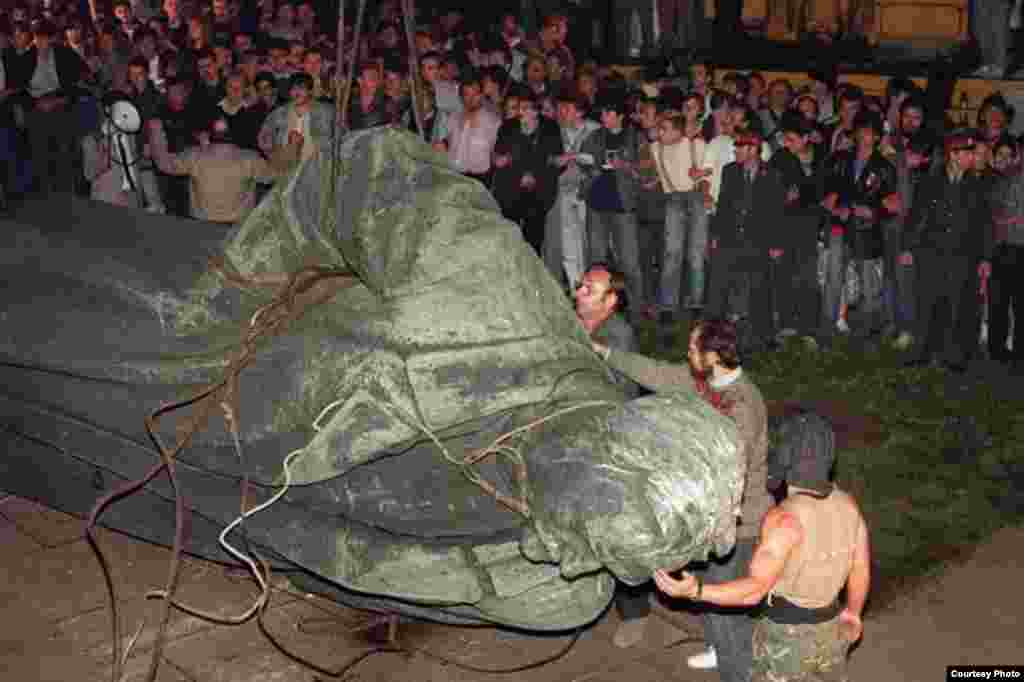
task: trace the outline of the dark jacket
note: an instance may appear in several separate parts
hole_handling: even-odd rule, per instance
[[[504,153],[511,155],[511,163],[506,167],[494,170],[493,193],[506,214],[515,213],[506,209],[516,202],[522,200],[525,191],[519,185],[524,174],[532,174],[538,182],[532,195],[547,211],[553,206],[556,196],[559,169],[551,163],[551,158],[559,155],[563,152],[561,135],[558,125],[541,117],[537,128],[529,135],[523,133],[518,123],[514,125],[502,124],[495,147],[495,154]]]
[[[746,177],[744,168],[735,161],[724,166],[717,210],[711,221],[711,236],[717,240],[719,248],[746,248],[766,255],[769,248],[784,247],[783,220],[785,190],[777,170],[769,165],[762,163],[751,187]]]
[[[369,110],[363,111],[360,94],[358,88],[354,88],[351,93],[349,101],[347,124],[350,131],[360,130],[390,124],[392,111],[383,92],[383,88],[378,88]]]
[[[884,209],[883,199],[900,191],[895,167],[876,150],[868,159],[859,176],[855,176],[854,167],[856,149],[834,154],[825,189],[826,193],[837,193],[839,197],[837,205],[851,208],[855,205],[867,206],[873,210],[874,218],[870,220],[851,215],[842,226],[846,229],[846,241],[853,259],[875,259],[883,256],[884,246],[883,222],[892,216]]]
[[[583,187],[584,197],[588,197],[590,187],[601,172],[601,168],[608,145],[607,139],[608,133],[607,128],[601,127],[589,135],[583,142],[580,152],[592,155],[595,160],[594,165],[585,167],[588,174],[588,178]],[[628,168],[615,171],[616,184],[623,209],[627,212],[634,212],[636,208],[639,185],[632,169]],[[627,126],[623,132],[625,136],[620,154],[620,158],[630,163],[636,163],[639,159],[639,136],[635,128]]]
[[[930,175],[923,179],[918,187],[913,209],[903,234],[903,250],[930,250],[945,256],[961,256],[973,261],[990,259],[993,248],[993,224],[989,181],[973,171],[966,172],[960,183],[953,183],[944,171]]]
[[[65,94],[73,96],[78,94],[78,85],[88,71],[87,66],[76,52],[64,46],[53,46],[56,64],[56,69],[61,91]],[[12,48],[5,52],[5,63],[8,87],[17,90],[27,91],[31,80],[35,72],[38,56],[37,49],[34,46],[21,55],[17,55]]]
[[[777,171],[785,193],[795,187],[799,194],[794,201],[786,201],[784,208],[786,238],[790,244],[812,244],[820,237],[819,233],[825,218],[825,212],[820,203],[824,197],[826,179],[826,165],[824,160],[816,154],[810,164],[810,175],[806,174],[802,163],[798,157],[786,149],[779,149],[771,158],[769,165]]]

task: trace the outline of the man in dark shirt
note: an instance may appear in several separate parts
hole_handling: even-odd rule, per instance
[[[778,284],[778,309],[780,332],[782,336],[800,334],[806,339],[813,339],[819,328],[820,294],[817,279],[817,247],[824,215],[820,204],[823,197],[825,182],[825,160],[819,157],[817,150],[811,141],[812,126],[795,111],[783,115],[778,126],[778,136],[782,146],[773,155],[769,164],[779,172],[781,182],[786,192],[784,213],[785,223],[780,234],[780,247],[783,251],[776,262],[776,280]]]
[[[927,177],[921,184],[909,222],[903,236],[903,257],[916,268],[918,286],[916,353],[910,364],[925,364],[934,359],[941,360],[952,371],[964,372],[977,344],[980,321],[980,310],[977,294],[981,279],[989,276],[993,239],[993,222],[987,183],[975,169],[975,139],[966,131],[953,131],[945,140],[945,166],[942,172]]]
[[[562,140],[557,124],[541,117],[539,101],[532,95],[525,95],[522,100],[519,120],[514,127],[503,124],[495,146],[492,191],[505,217],[519,224],[528,243],[541,255],[545,234],[545,219],[554,204],[557,191],[557,170],[550,160],[563,152]]]
[[[600,99],[596,108],[600,113],[602,127],[589,135],[583,143],[581,151],[594,160],[589,180],[584,189],[589,215],[589,263],[613,261],[626,275],[626,288],[633,305],[639,309],[646,301],[640,264],[636,211],[638,184],[635,173],[639,160],[639,146],[636,131],[625,126],[625,99],[614,94]]]
[[[48,21],[40,20],[32,26],[34,45],[19,56],[17,70],[7,74],[9,88],[26,93],[25,103],[31,107],[26,117],[34,165],[40,189],[47,191],[54,189],[71,191],[74,179],[70,160],[79,128],[76,111],[79,94],[77,88],[88,69],[78,54],[65,46],[56,44],[56,27]]]
[[[356,87],[349,92],[347,125],[349,130],[360,130],[389,123],[388,112],[382,84],[382,74],[380,66],[375,62],[364,62],[358,66]]]
[[[182,152],[189,147],[197,144],[196,133],[206,128],[205,120],[190,103],[188,82],[173,80],[168,82],[166,104],[158,116],[167,139],[168,151],[173,154]],[[183,217],[191,216],[189,200],[188,178],[159,173],[158,182],[168,212]]]
[[[774,337],[773,292],[771,284],[772,261],[783,256],[782,240],[783,212],[785,193],[777,170],[760,161],[762,140],[758,134],[747,132],[737,136],[735,142],[736,161],[725,165],[717,209],[711,223],[712,255],[707,310],[712,317],[737,318],[746,313],[748,324],[741,342],[745,353],[764,349]],[[747,293],[746,310],[741,310],[739,302]]]
[[[883,288],[884,222],[900,213],[900,198],[895,167],[881,155],[879,148],[882,132],[882,122],[877,114],[865,111],[854,122],[854,147],[834,154],[826,192],[825,204],[831,213],[833,226],[843,233],[849,260],[860,281],[859,317],[865,330],[869,332],[880,330],[884,323]],[[844,332],[851,330],[846,313],[850,301],[842,301],[836,319],[837,330]]]

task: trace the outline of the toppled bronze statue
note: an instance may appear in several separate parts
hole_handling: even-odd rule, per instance
[[[618,578],[633,585],[648,580],[656,568],[674,568],[732,546],[743,475],[734,425],[697,396],[669,395],[626,400],[591,347],[562,291],[482,186],[450,169],[444,159],[407,132],[374,128],[348,137],[333,160],[306,160],[221,242],[212,242],[201,224],[146,217],[152,228],[132,225],[137,243],[127,244],[101,232],[70,235],[65,228],[21,226],[16,246],[35,268],[7,272],[23,286],[6,288],[2,412],[9,455],[0,466],[7,489],[79,513],[104,490],[141,475],[157,459],[142,418],[241,367],[231,390],[231,420],[207,417],[177,456],[179,479],[192,520],[185,550],[220,560],[230,559],[215,542],[218,531],[239,516],[240,480],[248,478],[247,509],[271,497],[285,479],[282,464],[289,454],[290,488],[281,500],[244,522],[247,546],[303,586],[355,606],[390,609],[452,623],[493,623],[538,630],[566,629],[591,622],[606,608]],[[142,495],[109,506],[103,523],[169,545],[173,528],[170,486],[159,476]],[[172,442],[178,432],[170,418],[157,425],[159,437]],[[310,286],[281,289],[298,272],[310,273]],[[59,319],[67,334],[53,333]]]

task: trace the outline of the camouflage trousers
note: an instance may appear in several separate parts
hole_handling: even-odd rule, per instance
[[[759,619],[755,625],[753,637],[753,665],[751,682],[848,682],[846,659],[850,643],[840,632],[838,616],[821,624],[790,625],[775,623],[765,618]]]

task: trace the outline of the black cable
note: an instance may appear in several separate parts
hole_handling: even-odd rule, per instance
[[[506,668],[490,668],[477,666],[433,652],[425,648],[405,645],[391,646],[376,646],[356,656],[337,671],[331,671],[300,656],[289,651],[275,639],[266,627],[261,617],[258,621],[261,631],[276,649],[291,660],[311,668],[315,671],[333,678],[343,677],[362,661],[374,655],[384,653],[418,653],[427,657],[464,670],[489,674],[508,674],[535,669],[564,657],[576,644],[583,632],[584,626],[576,628],[571,638],[561,649],[550,655],[535,661],[520,665]],[[303,619],[296,625],[300,632],[310,633],[302,627],[309,619]]]

